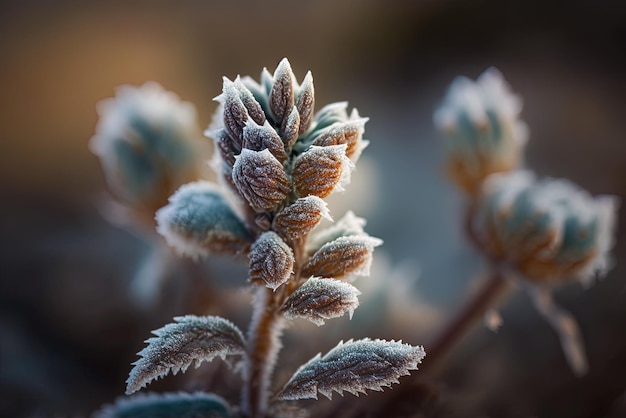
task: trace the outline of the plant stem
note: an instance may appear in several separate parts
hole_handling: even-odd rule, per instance
[[[422,373],[428,372],[432,373],[447,355],[460,341],[477,321],[481,319],[488,310],[495,306],[500,299],[509,291],[509,283],[496,268],[495,268],[478,290],[455,315],[434,338],[430,343],[425,345],[427,355],[426,360],[421,368]]]
[[[258,286],[252,319],[248,333],[248,353],[245,367],[241,401],[244,414],[248,417],[255,418],[261,418],[266,416],[268,408],[270,378],[273,371],[277,355],[281,347],[280,338],[284,325],[283,317],[277,312],[277,306],[273,291],[263,286]]]

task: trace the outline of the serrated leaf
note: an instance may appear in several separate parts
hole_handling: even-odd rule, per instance
[[[285,199],[291,189],[288,177],[284,170],[283,166],[271,153],[267,148],[261,151],[254,151],[243,148],[241,154],[236,157],[232,173],[232,179],[239,193],[249,204],[251,208],[257,212],[262,212],[273,208]]]
[[[175,194],[170,197],[168,205],[158,210],[156,214],[157,230],[165,238],[169,245],[175,248],[179,253],[194,257],[207,255],[211,253],[224,253],[237,254],[246,252],[251,244],[252,239],[243,223],[233,210],[220,190],[214,184],[204,181],[199,181],[182,186]]]
[[[320,222],[322,217],[332,221],[326,202],[322,199],[313,195],[297,199],[295,202],[285,208],[277,214],[273,221],[275,230],[284,237],[292,241],[300,237],[308,234]]]
[[[291,294],[284,303],[281,308],[284,316],[291,319],[300,318],[306,319],[320,326],[324,324],[324,320],[343,316],[347,311],[351,319],[354,311],[359,305],[357,297],[361,292],[350,284],[338,280],[312,277]]]
[[[346,156],[345,151],[347,146],[345,144],[324,147],[312,146],[305,152],[296,158],[294,164],[292,173],[293,183],[298,196],[302,197],[313,195],[324,198],[331,194],[335,189],[342,190],[342,183],[347,183],[349,179],[350,170],[353,166],[351,162]]]
[[[185,371],[194,361],[197,368],[203,361],[209,361],[218,356],[223,358],[227,355],[237,355],[245,353],[245,340],[241,331],[231,322],[221,317],[188,315],[174,318],[174,322],[152,332],[157,336],[147,339],[148,345],[137,354],[142,357],[133,363],[133,367],[126,382],[127,386],[126,394],[131,394],[139,390],[155,379],[165,376],[171,371],[174,375],[179,371]]]
[[[278,399],[285,400],[292,400],[312,398],[317,399],[318,392],[331,400],[333,390],[342,395],[344,390],[357,396],[367,390],[374,390],[379,391],[393,383],[398,383],[398,378],[409,374],[409,370],[417,369],[417,366],[425,356],[425,352],[421,346],[412,346],[401,342],[380,340],[371,340],[367,338],[362,340],[342,342],[322,357],[321,353],[299,368],[278,395]]]
[[[320,249],[316,251],[304,267],[302,273],[305,276],[317,276],[335,278],[343,278],[353,275],[361,275],[368,276],[374,248],[382,244],[382,240],[365,235],[349,236],[341,237],[323,245]]]
[[[268,231],[260,235],[251,248],[249,255],[249,276],[251,282],[264,282],[266,286],[274,290],[286,282],[291,278],[295,261],[292,249],[282,240],[278,234],[272,231]]]
[[[288,116],[294,105],[294,89],[295,77],[293,73],[289,62],[287,58],[283,58],[278,65],[274,73],[274,83],[269,94],[269,102],[271,111],[275,119],[276,125],[281,126],[284,118]]]
[[[160,394],[153,393],[147,394],[141,394],[126,398],[119,398],[114,404],[106,406],[95,414],[93,418],[230,418],[232,414],[229,404],[221,397],[212,393],[188,393],[181,392]]]

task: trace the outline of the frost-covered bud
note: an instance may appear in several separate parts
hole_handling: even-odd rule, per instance
[[[295,105],[292,110],[287,117],[284,118],[281,128],[281,137],[283,141],[286,148],[291,149],[293,145],[297,139],[299,135],[300,117],[299,113]]]
[[[284,162],[287,157],[284,145],[280,137],[267,121],[266,121],[264,125],[258,125],[250,118],[245,126],[243,130],[243,144],[244,148],[256,151],[261,151],[264,149],[268,149],[275,158],[280,162]]]
[[[322,217],[332,221],[326,202],[319,197],[311,195],[304,198],[300,198],[277,214],[274,220],[274,229],[281,235],[289,240],[294,240],[309,233],[321,221]]]
[[[447,167],[450,178],[464,191],[473,195],[479,193],[482,182],[490,173],[512,171],[522,164],[522,153],[528,137],[527,126],[518,118],[523,105],[520,97],[511,93],[510,88],[500,72],[494,68],[489,68],[475,82],[465,77],[457,77],[450,86],[441,106],[434,113],[434,125],[443,133],[447,149]]]
[[[288,117],[294,105],[295,77],[288,60],[284,57],[277,67],[274,74],[274,82],[269,94],[269,103],[271,112],[278,127],[283,125],[283,119]]]
[[[312,254],[325,244],[344,236],[362,236],[360,235],[368,236],[364,229],[366,222],[365,218],[357,217],[352,211],[348,211],[344,216],[329,227],[316,232],[312,235],[310,237],[307,243],[307,253]]]
[[[604,275],[611,268],[610,251],[614,244],[618,198],[611,196],[599,196],[594,198],[585,191],[564,180],[548,179],[536,182],[534,176],[528,170],[503,174],[494,174],[485,181],[475,224],[476,233],[483,246],[492,258],[509,263],[530,281],[548,284],[556,283],[568,278],[574,278],[587,282],[595,277]]]
[[[182,254],[194,257],[207,255],[211,253],[228,253],[235,254],[247,252],[253,240],[244,225],[228,203],[220,190],[214,185],[205,181],[199,181],[182,186],[175,194],[171,196],[169,204],[157,211],[156,215],[157,225],[157,231],[164,236],[169,245],[173,247]]]
[[[343,144],[324,147],[312,146],[305,152],[298,157],[294,162],[292,174],[292,179],[296,193],[302,197],[313,195],[317,196],[321,198],[325,198],[335,190],[339,191],[344,190],[342,186],[348,182],[351,169],[353,165],[347,157],[345,153],[347,145]]]
[[[197,124],[195,107],[190,103],[181,101],[174,93],[166,91],[156,82],[148,82],[140,87],[124,86],[119,87],[114,98],[105,99],[98,104],[99,121],[96,127],[96,134],[90,139],[90,149],[99,157],[110,189],[117,199],[127,206],[146,211],[146,215],[152,218],[156,210],[167,203],[167,199],[180,185],[198,178],[202,160],[195,143],[201,136]]]
[[[369,275],[374,248],[383,244],[382,240],[365,235],[354,235],[352,236],[343,236],[325,244],[313,254],[308,262],[304,267],[302,273],[305,276],[317,276],[329,278],[345,278],[354,275],[358,275],[365,276]]]
[[[260,151],[253,151],[244,148],[241,153],[236,158],[232,173],[232,179],[239,193],[249,204],[252,209],[259,212],[271,209],[284,200],[290,191],[290,183],[281,163],[272,155],[268,149]]]
[[[292,249],[281,239],[279,235],[272,231],[268,231],[260,235],[253,245],[249,254],[249,278],[251,282],[259,282],[263,283],[274,291],[281,285],[287,282],[293,274],[293,269],[295,261]]]
[[[314,91],[313,78],[310,70],[306,75],[296,94],[295,101],[295,105],[299,114],[299,130],[298,134],[302,134],[307,131],[311,123],[313,117],[315,100],[314,99]]]
[[[310,145],[325,146],[343,144],[347,144],[346,154],[351,161],[356,162],[362,151],[370,142],[363,139],[364,127],[369,118],[365,118],[361,117],[356,109],[353,109],[350,115],[347,114],[347,102],[340,102],[328,105],[321,109],[315,116],[311,124],[311,128],[306,134],[297,148],[300,152]]]

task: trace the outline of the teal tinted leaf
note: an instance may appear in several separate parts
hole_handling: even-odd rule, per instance
[[[127,380],[127,387],[126,394],[131,394],[139,390],[155,379],[166,376],[171,370],[174,375],[179,371],[185,371],[194,361],[197,368],[203,361],[209,361],[219,355],[222,359],[227,355],[237,355],[245,353],[245,341],[242,333],[233,323],[220,317],[188,315],[174,318],[174,322],[152,332],[155,336],[147,340],[148,345],[137,354],[142,357],[135,362]]]
[[[425,352],[421,346],[412,346],[399,341],[371,340],[367,338],[355,341],[350,340],[345,343],[341,342],[324,356],[318,355],[299,368],[277,396],[282,400],[292,400],[312,398],[317,399],[318,392],[330,399],[333,391],[342,394],[344,390],[357,396],[367,390],[381,391],[384,387],[398,382],[399,377],[409,374],[409,370],[417,369],[417,366],[425,356]]]
[[[114,404],[106,406],[95,414],[93,418],[228,418],[232,416],[231,409],[227,402],[222,398],[212,393],[182,393],[148,394],[141,394],[125,398],[119,398]]]

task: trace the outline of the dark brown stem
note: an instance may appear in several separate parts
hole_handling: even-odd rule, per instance
[[[509,282],[503,277],[498,270],[494,270],[477,291],[455,315],[433,339],[430,343],[425,345],[427,356],[421,368],[422,373],[428,372],[432,374],[441,362],[449,353],[463,338],[475,323],[479,321],[489,309],[493,308],[506,293],[509,288]]]

